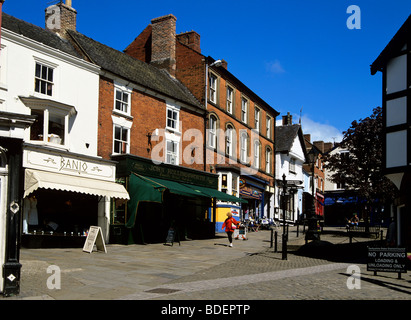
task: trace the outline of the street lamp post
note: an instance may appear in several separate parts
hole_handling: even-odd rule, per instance
[[[320,234],[317,227],[318,223],[315,210],[315,175],[314,173],[315,163],[319,153],[314,146],[313,146],[307,156],[308,156],[308,161],[312,166],[312,203],[310,213],[310,215],[308,219],[308,229],[306,233],[305,238],[306,242],[309,240],[320,240]]]
[[[285,216],[286,206],[287,198],[286,200],[287,192],[287,185],[286,176],[287,175],[283,174],[283,205],[282,203],[283,209],[283,225],[282,244],[282,260],[287,260],[287,243],[288,235],[286,232],[286,220]]]

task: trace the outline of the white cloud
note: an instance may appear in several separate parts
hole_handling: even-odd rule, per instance
[[[311,119],[306,116],[302,116],[301,123],[302,129],[304,134],[311,134],[311,142],[315,141],[334,142],[341,142],[343,138],[343,135],[341,131],[332,125],[320,123],[315,121]]]
[[[335,127],[331,125],[317,122],[304,115],[301,119],[301,123],[303,134],[311,134],[311,142],[317,141],[332,142],[341,142],[343,138],[343,135],[341,131]],[[295,124],[299,123],[299,115],[293,115],[293,123]],[[277,121],[277,125],[280,126],[282,125],[282,119],[280,116]]]
[[[270,73],[279,74],[284,73],[285,71],[279,60],[275,59],[277,60],[271,61],[266,63],[266,68]]]

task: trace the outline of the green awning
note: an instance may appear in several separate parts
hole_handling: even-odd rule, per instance
[[[159,178],[145,177],[143,178],[149,181],[156,183],[159,187],[163,187],[169,190],[169,192],[174,194],[191,197],[197,198],[200,197],[209,197],[208,195],[203,193],[199,190],[195,190],[186,185],[185,184],[174,181],[161,179]]]
[[[162,203],[163,199],[163,192],[167,189],[163,186],[162,186],[139,175],[131,174],[130,177],[128,190],[130,198],[128,202],[128,211],[130,215],[125,227],[132,228],[135,224],[136,217],[137,215],[138,207],[141,202],[153,202]]]
[[[247,203],[248,201],[219,191],[214,189],[195,185],[191,185],[185,184],[187,186],[212,198],[216,198],[217,200],[226,201],[224,202],[243,203]]]
[[[238,203],[246,203],[246,200],[224,193],[214,189],[200,186],[181,183],[174,181],[142,176],[135,173],[131,173],[129,181],[129,190],[130,200],[128,203],[128,211],[130,215],[126,225],[129,228],[134,227],[137,215],[138,207],[141,202],[150,202],[163,203],[163,194],[166,189],[171,193],[188,197],[196,198],[200,197],[209,198],[215,198],[222,201]]]

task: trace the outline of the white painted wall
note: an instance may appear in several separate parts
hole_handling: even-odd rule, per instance
[[[1,111],[16,113],[27,115],[31,114],[31,109],[23,103],[19,96],[27,97],[32,96],[57,102],[75,107],[77,114],[70,118],[69,127],[69,138],[68,151],[90,156],[97,156],[98,105],[99,79],[99,70],[96,66],[48,47],[44,45],[3,29],[2,36],[2,46],[4,46],[6,65],[1,66],[1,81],[0,98],[3,102],[0,106]],[[34,86],[36,60],[51,65],[55,67],[53,97],[36,93]],[[29,128],[24,131],[24,141],[29,142]],[[89,144],[88,149],[85,143]]]
[[[291,149],[288,154],[280,153],[277,152],[275,155],[276,159],[276,164],[275,173],[276,181],[284,179],[283,178],[284,173],[287,180],[297,180],[302,181],[301,187],[304,187],[304,182],[303,165],[305,161],[304,153],[298,135],[294,139]],[[299,190],[294,197],[295,210],[294,215],[294,220],[298,219],[298,213],[302,213],[302,194]],[[277,184],[277,187],[275,189],[275,203],[274,207],[280,208],[280,195],[282,192],[282,184]],[[295,160],[295,172],[290,172],[290,162],[292,158]],[[281,213],[278,213],[274,216],[278,219]]]

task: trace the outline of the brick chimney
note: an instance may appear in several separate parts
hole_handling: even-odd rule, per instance
[[[174,78],[176,73],[176,21],[177,19],[174,15],[170,14],[168,15],[153,19],[151,22],[152,28],[152,41],[151,64],[152,64],[161,69],[166,69]]]
[[[201,38],[199,34],[198,33],[194,31],[189,31],[191,32],[180,33],[182,34],[177,35],[177,40],[181,43],[189,47],[195,51],[199,53],[201,53],[201,48],[200,43]]]
[[[324,153],[324,141],[314,141],[313,144],[316,148],[317,146],[317,149],[319,149],[321,153]]]
[[[56,33],[60,35],[61,37],[65,37],[66,33],[66,30],[76,30],[76,22],[77,12],[72,6],[72,0],[65,0],[65,3],[61,2],[55,5],[48,7],[45,11],[45,15],[46,29]]]
[[[288,125],[292,125],[292,114],[291,116],[289,112],[288,111],[287,115],[282,117],[282,125],[284,126]]]

